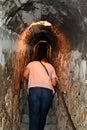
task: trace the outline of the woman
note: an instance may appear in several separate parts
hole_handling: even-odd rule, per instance
[[[30,117],[29,124],[29,130],[44,130],[45,123],[46,121],[46,117],[50,106],[50,102],[53,96],[54,92],[54,86],[56,86],[57,82],[57,78],[55,70],[53,66],[48,62],[48,58],[47,58],[43,56],[41,57],[36,61],[33,61],[29,63],[26,67],[24,71],[24,77],[27,78],[28,76],[28,94],[29,110],[29,119]]]

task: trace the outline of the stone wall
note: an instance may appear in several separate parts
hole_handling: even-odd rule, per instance
[[[14,34],[8,32],[8,31],[0,29],[0,83],[1,81],[0,88],[1,91],[0,96],[0,128],[1,130],[8,129],[6,130],[11,130],[13,121],[13,88],[14,84],[13,80],[12,76],[13,78],[13,62],[12,64],[13,60],[12,61],[13,57],[13,51],[15,48],[15,40],[17,37],[17,36],[14,32]]]
[[[67,115],[66,108],[64,106],[61,96],[61,91],[67,92],[64,95],[65,101],[72,119],[74,124],[76,128],[76,130],[86,130],[87,128],[87,124],[86,120],[87,114],[86,105],[87,91],[86,86],[87,88],[87,65],[86,60],[87,62],[87,58],[86,56],[83,60],[82,55],[82,53],[77,50],[76,50],[69,53],[64,54],[60,53],[57,58],[56,60],[60,61],[59,62],[59,68],[58,66],[59,71],[58,76],[59,74],[59,82],[60,92],[58,104],[57,109],[58,122],[57,125],[59,130],[64,130],[62,129],[68,130],[68,129],[72,130],[72,126],[68,116]]]

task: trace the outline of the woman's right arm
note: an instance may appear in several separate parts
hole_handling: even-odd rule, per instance
[[[57,78],[55,77],[54,79],[53,77],[51,81],[53,86],[56,86],[57,84]]]

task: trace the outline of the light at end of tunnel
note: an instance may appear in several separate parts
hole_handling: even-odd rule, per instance
[[[30,27],[37,25],[41,25],[48,26],[52,26],[51,23],[50,23],[46,21],[38,21],[40,22],[35,22],[30,25]]]
[[[47,26],[51,26],[51,23],[50,23],[46,21],[44,21],[44,25]]]

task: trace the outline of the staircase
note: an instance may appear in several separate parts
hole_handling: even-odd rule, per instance
[[[52,104],[48,114],[47,117],[45,128],[44,130],[57,130],[56,121],[58,120],[56,118],[54,105]],[[23,110],[21,118],[20,127],[19,125],[19,130],[29,130],[29,120],[28,107],[28,103],[25,103],[27,104],[23,106]],[[37,116],[37,118],[38,118],[38,117]]]

